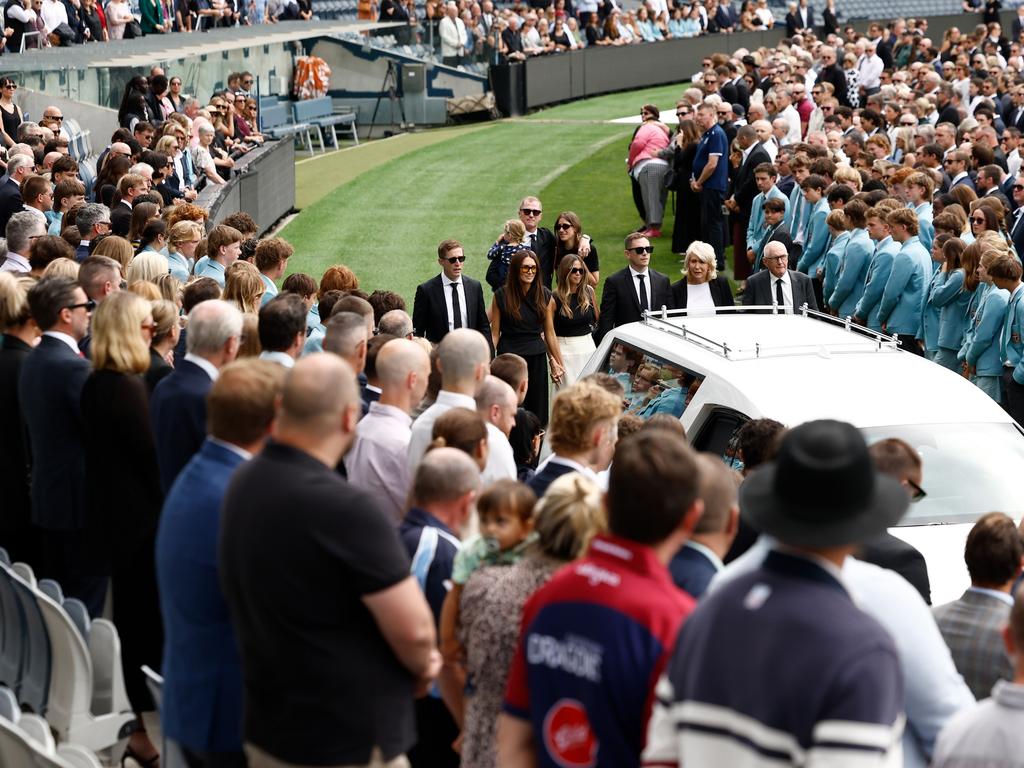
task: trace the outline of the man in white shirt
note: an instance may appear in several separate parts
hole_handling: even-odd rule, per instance
[[[295,362],[302,353],[305,340],[307,311],[301,297],[294,293],[285,293],[274,298],[260,309],[258,320],[258,333],[262,351],[259,358],[275,362],[290,370],[294,366]],[[328,335],[330,332],[330,323],[328,323]]]
[[[860,41],[866,51],[859,57],[856,67],[859,74],[858,81],[861,93],[865,97],[872,95],[880,90],[880,80],[884,65],[882,60],[876,53],[877,48],[875,43],[867,39]]]
[[[7,247],[6,259],[0,267],[0,271],[20,273],[29,273],[31,269],[28,259],[30,248],[35,239],[45,234],[45,218],[42,223],[33,213],[23,211],[13,215],[7,224],[5,232]]]
[[[42,4],[40,10],[40,14],[47,32],[52,33],[61,24],[68,25],[68,17],[66,8],[61,0],[42,0]]]
[[[466,35],[465,24],[458,15],[458,8],[455,2],[448,2],[445,7],[445,15],[439,23],[439,32],[441,39],[442,62],[448,66],[456,66],[460,64],[465,54],[465,45]]]
[[[445,335],[438,346],[437,364],[442,378],[441,389],[434,403],[416,419],[412,427],[408,456],[410,477],[414,472],[431,441],[434,422],[448,410],[459,407],[476,410],[475,394],[480,382],[489,374],[490,348],[482,334],[467,328],[458,328]]]
[[[379,399],[370,404],[368,413],[359,423],[353,447],[345,457],[345,465],[349,481],[374,495],[382,507],[398,525],[406,512],[406,503],[411,480],[408,458],[408,447],[412,434],[410,413],[424,396],[430,372],[429,356],[420,344],[406,339],[395,339],[386,343],[378,352],[376,366],[381,392]]]
[[[488,375],[481,384],[475,395],[476,409],[484,419],[488,436],[488,460],[481,478],[481,485],[485,486],[500,479],[516,479],[518,474],[513,452],[508,437],[514,426],[518,404],[518,397],[510,385],[493,375]]]

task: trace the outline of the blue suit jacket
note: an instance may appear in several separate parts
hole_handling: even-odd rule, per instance
[[[706,555],[698,549],[684,544],[669,563],[669,568],[673,582],[679,587],[696,599],[701,598],[717,571],[716,567]]]
[[[885,325],[888,333],[916,335],[920,329],[922,309],[929,289],[932,272],[930,255],[921,244],[918,236],[912,236],[902,244],[899,252],[896,256],[879,305],[879,321]]]
[[[891,272],[895,256],[900,249],[900,244],[892,240],[891,235],[876,243],[874,253],[869,264],[865,282],[865,287],[860,300],[857,305],[855,315],[864,320],[868,327],[876,331],[880,331],[879,309],[882,296]]]
[[[812,206],[806,230],[803,251],[799,260],[797,269],[812,278],[816,277],[817,270],[824,267],[823,263],[829,243],[830,231],[826,223],[827,216],[830,212],[829,206],[826,200],[823,198]]]
[[[165,377],[155,388],[151,400],[151,412],[162,486],[165,493],[169,491],[177,475],[202,445],[206,435],[206,396],[212,386],[212,380],[204,370],[190,361],[182,360],[174,372]]]
[[[829,305],[838,312],[840,318],[853,315],[864,291],[867,272],[873,252],[873,244],[865,229],[856,229],[851,231],[844,255],[841,261],[835,286],[828,301]]]
[[[77,355],[60,339],[44,336],[35,350],[29,353],[22,366],[19,382],[19,395],[23,420],[29,438],[32,460],[31,492],[32,520],[35,525],[48,530],[82,530],[86,523],[85,468],[80,405],[81,392],[90,370],[88,361]]]
[[[217,552],[221,503],[230,479],[244,458],[220,444],[207,440],[184,468],[165,499],[156,542],[156,564],[164,628],[162,728],[167,736],[196,752],[233,752],[242,750],[243,690],[240,659],[228,609],[219,586]]]
[[[543,468],[529,480],[527,484],[534,492],[538,498],[542,497],[550,485],[559,477],[574,471],[572,468],[558,463],[548,462]]]

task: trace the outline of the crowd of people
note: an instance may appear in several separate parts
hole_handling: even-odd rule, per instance
[[[198,182],[218,183],[259,133],[244,133],[250,74],[240,74],[204,108],[183,100],[162,70],[130,82],[95,184],[88,191],[67,151],[60,110],[49,106],[38,123],[24,121],[10,97],[14,80],[0,80],[6,174],[0,181],[0,219],[6,239],[0,285],[0,476],[4,491],[0,546],[119,628],[127,693],[137,713],[154,709],[141,666],[163,671],[161,727],[193,768],[337,766],[726,765],[1021,765],[1024,698],[1024,594],[1014,594],[1024,564],[1024,532],[1008,514],[993,511],[974,523],[963,553],[972,584],[960,599],[932,610],[928,571],[920,552],[886,532],[929,487],[919,454],[899,438],[867,444],[856,428],[831,420],[792,426],[761,418],[741,426],[727,456],[694,453],[679,420],[701,380],[618,342],[596,373],[582,374],[604,336],[662,306],[707,315],[736,301],[724,267],[729,242],[743,304],[794,311],[805,305],[852,318],[965,375],[1024,422],[1024,331],[1020,314],[1024,184],[1017,144],[1024,121],[1023,70],[980,72],[992,27],[957,37],[933,57],[891,62],[905,27],[848,43],[867,71],[883,56],[878,85],[860,78],[857,107],[839,101],[837,48],[802,26],[777,48],[712,57],[680,100],[675,135],[646,104],[628,159],[641,226],[604,257],[573,210],[548,216],[537,196],[523,198],[484,257],[449,238],[437,245],[437,275],[418,286],[412,303],[335,263],[318,276],[288,270],[293,248],[238,211],[213,224],[194,198]],[[672,250],[685,258],[678,281],[651,269],[669,188],[677,191]],[[129,736],[128,758],[156,766],[158,749],[142,728]],[[466,258],[478,259],[494,296],[466,273]],[[944,72],[968,71],[966,92]]]

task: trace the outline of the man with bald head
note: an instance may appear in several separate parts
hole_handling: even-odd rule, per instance
[[[389,341],[377,352],[376,370],[381,392],[378,400],[370,403],[368,413],[360,422],[353,448],[344,459],[349,482],[374,496],[385,513],[397,525],[404,517],[410,482],[408,452],[412,421],[410,413],[423,398],[430,372],[429,355],[418,343],[402,338]]]
[[[435,402],[417,418],[413,425],[409,448],[409,461],[410,471],[414,472],[432,438],[433,424],[440,416],[452,408],[465,408],[476,411],[475,393],[479,385],[489,373],[490,351],[487,341],[481,333],[468,328],[460,328],[450,332],[441,340],[437,350],[438,355],[437,364],[442,376],[442,385]]]
[[[415,744],[414,698],[441,668],[433,618],[393,526],[373,496],[345,481],[333,470],[354,441],[361,404],[354,370],[343,360],[332,354],[314,354],[299,360],[287,376],[272,440],[260,455],[236,470],[224,499],[220,548],[221,583],[240,645],[245,696],[243,738],[250,768],[290,765],[406,765],[403,754]],[[288,691],[289,706],[281,707],[281,691]]]
[[[809,277],[802,273],[788,268],[789,254],[785,244],[778,241],[772,241],[765,244],[762,256],[762,263],[764,268],[747,280],[747,290],[743,296],[743,304],[757,306],[777,306],[779,310],[792,312],[807,303],[810,308],[817,311],[818,307]]]
[[[517,467],[512,449],[508,437],[515,423],[518,406],[518,397],[515,391],[508,383],[493,375],[487,375],[475,394],[476,409],[484,419],[488,435],[488,459],[483,473],[482,481],[485,486],[500,479],[518,479]]]

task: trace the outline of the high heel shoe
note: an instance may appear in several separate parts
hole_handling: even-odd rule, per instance
[[[159,752],[148,759],[144,759],[137,755],[129,745],[126,749],[121,759],[121,764],[122,768],[126,768],[126,760],[130,758],[141,768],[158,768],[160,760]]]

